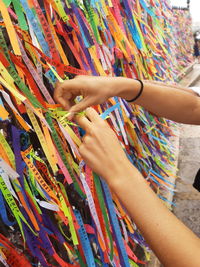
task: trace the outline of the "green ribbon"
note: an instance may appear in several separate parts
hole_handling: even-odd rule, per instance
[[[23,12],[22,7],[19,0],[12,0],[12,3],[14,7],[14,9],[18,18],[18,22],[20,26],[20,27],[22,30],[26,30],[27,32],[28,28],[28,25],[27,25],[25,17]]]
[[[11,0],[3,0],[3,1],[7,8],[10,6],[11,2]]]
[[[37,235],[27,221],[21,212],[16,203],[14,198],[8,189],[2,177],[0,175],[0,190],[1,190],[4,197],[6,201],[14,216],[15,217],[20,229],[22,236],[25,242],[25,237],[21,220],[26,224],[34,235]]]
[[[52,118],[51,118],[49,113],[47,112],[45,116],[48,123],[50,127],[52,132],[51,133],[53,139],[60,155],[74,183],[74,186],[77,191],[80,195],[80,196],[84,198],[86,197],[85,195],[80,188],[80,187],[72,170],[70,164],[69,164],[65,155],[65,152],[62,146],[61,142],[57,133],[54,127]]]
[[[99,176],[95,173],[93,171],[94,182],[98,198],[101,210],[103,215],[106,228],[107,233],[110,241],[110,257],[112,261],[113,259],[113,242],[112,235],[110,231],[108,216],[106,210],[105,202],[104,201],[103,192],[102,190]]]

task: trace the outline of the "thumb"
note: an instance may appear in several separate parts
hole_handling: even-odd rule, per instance
[[[85,98],[80,102],[74,105],[69,109],[69,113],[71,113],[69,117],[68,117],[69,119],[73,117],[75,114],[84,110],[92,104],[90,100],[90,98],[86,98],[88,97]]]

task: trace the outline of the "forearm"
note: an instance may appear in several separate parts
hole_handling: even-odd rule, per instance
[[[142,106],[150,112],[158,116],[173,120],[177,122],[185,123],[190,124],[200,124],[200,99],[195,94],[188,92],[188,89],[182,89],[175,87],[171,86],[167,86],[161,83],[156,84],[151,82],[145,81],[144,84],[144,89],[142,94],[134,103]],[[124,85],[120,85],[119,91],[118,95],[126,99],[130,99],[137,95],[140,85],[138,81],[131,79],[123,78],[119,78],[124,79],[119,82]]]
[[[183,86],[178,85],[180,84],[170,83],[166,83],[158,81],[150,80],[143,80],[144,83],[155,85],[164,86],[166,88],[170,88],[177,89],[190,93],[191,95],[198,96],[196,92],[195,93],[192,89],[183,87]]]
[[[116,194],[131,216],[153,251],[164,265],[164,266],[189,267],[187,266],[193,267],[200,266],[200,260],[198,256],[200,248],[200,242],[198,238],[183,224],[168,210],[147,184],[140,173],[132,166],[128,164],[127,166],[114,176],[114,180],[108,179],[110,187]],[[125,172],[127,176],[123,176]]]

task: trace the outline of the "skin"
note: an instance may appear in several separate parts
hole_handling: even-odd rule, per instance
[[[128,100],[134,98],[140,90],[140,84],[138,81],[126,78],[96,77],[81,76],[58,85],[55,91],[55,99],[71,112],[71,117],[78,112],[86,108],[86,116],[76,116],[77,122],[86,132],[79,150],[81,155],[86,163],[98,174],[105,179],[109,186],[116,194],[129,213],[140,230],[148,243],[163,265],[168,267],[195,267],[200,266],[200,260],[199,256],[200,246],[200,239],[170,212],[147,184],[140,173],[128,160],[115,134],[111,129],[106,122],[101,119],[94,109],[86,107],[96,104],[102,103],[110,97],[116,95],[124,98]],[[136,102],[155,114],[164,117],[183,123],[200,124],[200,98],[186,90],[183,90],[174,86],[166,86],[161,83],[154,83],[145,81],[144,90],[141,96]],[[83,95],[84,99],[79,104],[74,104],[74,100],[77,95]]]
[[[140,83],[137,81],[132,79],[120,77],[104,77],[82,76],[77,76],[73,80],[68,80],[63,83],[58,84],[55,90],[54,98],[58,103],[62,104],[65,109],[71,111],[71,118],[78,112],[83,110],[90,106],[103,103],[109,98],[113,96],[118,96],[129,100],[133,98],[138,94],[140,87]],[[166,86],[165,84],[157,82],[152,82],[145,81],[144,89],[142,94],[134,103],[142,106],[154,114],[160,117],[164,117],[178,122],[190,124],[200,124],[200,99],[190,90],[175,86]],[[74,100],[77,95],[81,95],[85,98],[79,103],[74,106]]]

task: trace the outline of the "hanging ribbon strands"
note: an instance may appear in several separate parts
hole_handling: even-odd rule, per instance
[[[191,61],[182,53],[178,59],[172,28],[174,12],[169,6],[166,0],[147,1],[143,0],[105,0],[89,1],[69,0],[0,0],[1,19],[0,24],[0,208],[0,262],[5,266],[60,266],[64,267],[73,266],[143,266],[149,258],[149,248],[133,222],[105,183],[87,166],[82,161],[78,148],[81,142],[82,132],[78,125],[68,120],[68,112],[54,102],[53,93],[56,82],[72,78],[76,75],[88,75],[121,76],[138,79],[145,79],[165,81],[173,81],[178,70],[177,66],[181,60]],[[138,106],[131,106],[124,100],[115,97],[103,104],[95,107],[103,119],[107,120],[112,129],[114,129],[129,160],[138,168],[154,191],[159,193],[159,188],[173,195],[173,185],[171,175],[174,164],[173,149],[168,139],[172,133],[170,129],[171,122],[153,116]],[[143,250],[146,257],[145,262],[137,258],[138,247]]]

